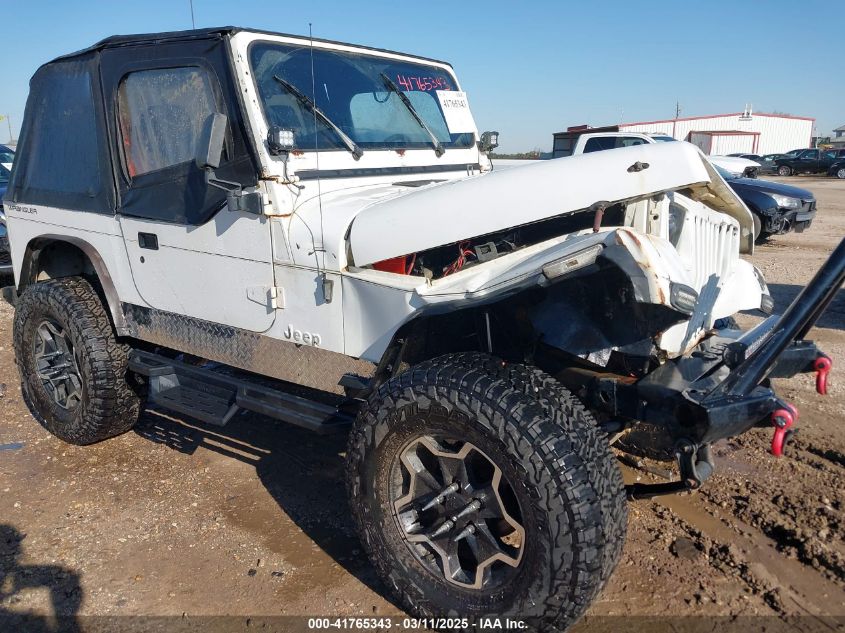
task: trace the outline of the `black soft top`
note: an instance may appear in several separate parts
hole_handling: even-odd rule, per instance
[[[242,32],[249,32],[268,35],[301,38],[307,38],[307,36],[234,26],[222,26],[200,29],[140,34],[114,35],[103,39],[89,47],[57,58],[51,61],[63,60],[85,55],[94,51],[101,51],[107,48],[127,47],[127,46],[165,43],[215,38]],[[333,40],[317,38],[312,38],[314,42],[345,45],[375,52],[409,56],[425,61],[452,66],[448,62],[392,50],[366,46]]]
[[[11,202],[106,214],[114,213],[190,225],[202,224],[226,203],[226,192],[206,185],[204,175],[190,160],[134,175],[125,154],[126,143],[118,127],[118,89],[123,78],[133,72],[182,66],[198,68],[212,81],[216,108],[229,118],[225,157],[217,171],[218,177],[248,187],[257,185],[258,161],[249,142],[226,40],[233,27],[177,32],[109,37],[86,49],[57,58],[41,66],[33,76],[10,185],[5,197]],[[148,141],[154,145],[163,138],[170,111],[149,107],[144,123],[160,131]],[[196,123],[188,112],[181,112],[183,126]]]
[[[33,76],[17,154],[6,199],[15,203],[33,204],[105,214],[120,214],[196,226],[206,222],[227,202],[224,190],[208,186],[202,173],[191,160],[136,174],[125,153],[131,138],[124,138],[119,130],[118,91],[123,78],[136,71],[184,66],[201,68],[219,90],[217,108],[229,118],[225,157],[217,171],[217,177],[249,188],[258,185],[259,160],[251,143],[237,88],[233,63],[227,41],[233,34],[243,31],[269,35],[296,36],[228,26],[184,31],[112,36],[78,52],[61,56],[41,66]],[[194,121],[188,114],[161,112],[149,107],[144,124],[158,129],[159,138],[166,138],[164,121]],[[378,49],[359,47],[363,51],[392,53]],[[313,40],[323,43],[340,44],[329,40]],[[421,61],[444,63],[416,56]]]

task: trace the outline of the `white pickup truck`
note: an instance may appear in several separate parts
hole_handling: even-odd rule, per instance
[[[653,134],[626,132],[600,132],[592,133],[580,131],[574,131],[562,138],[558,135],[553,156],[555,158],[577,155],[610,149],[663,142],[678,141],[673,137],[663,134]],[[728,171],[735,176],[756,177],[760,164],[750,160],[737,157],[723,156],[707,156],[710,162]]]

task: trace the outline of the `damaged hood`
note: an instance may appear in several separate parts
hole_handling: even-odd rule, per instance
[[[750,212],[695,146],[684,142],[643,145],[539,162],[444,183],[369,205],[357,214],[348,232],[348,248],[357,267],[568,213],[584,211],[598,201],[621,202],[668,191],[679,191],[738,220],[741,230],[741,252],[753,250],[753,221]]]

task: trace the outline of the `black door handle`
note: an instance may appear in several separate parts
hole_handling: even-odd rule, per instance
[[[157,237],[155,234],[148,233],[144,233],[138,232],[138,239],[139,247],[143,249],[155,250],[159,249]]]

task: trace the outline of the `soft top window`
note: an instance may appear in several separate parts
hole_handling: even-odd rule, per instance
[[[211,114],[218,111],[214,92],[206,70],[198,67],[183,67],[146,70],[131,73],[124,78],[120,85],[118,97],[119,120],[127,170],[130,178],[194,160],[196,144],[205,122]]]
[[[109,164],[105,146],[104,124],[96,78],[96,65],[93,58],[84,57],[71,61],[55,62],[42,67],[32,79],[26,114],[16,157],[16,166],[8,197],[13,200],[72,209],[102,212],[113,212],[113,190],[109,181]]]
[[[106,94],[107,119],[110,128],[120,214],[176,224],[199,225],[205,223],[225,206],[226,191],[207,185],[204,172],[194,163],[197,142],[205,123],[213,112],[225,114],[228,119],[223,157],[216,173],[219,178],[248,187],[256,185],[258,169],[245,137],[245,124],[232,74],[232,67],[225,39],[210,34],[209,38],[183,41],[147,41],[136,46],[106,48],[101,54],[101,78]]]

